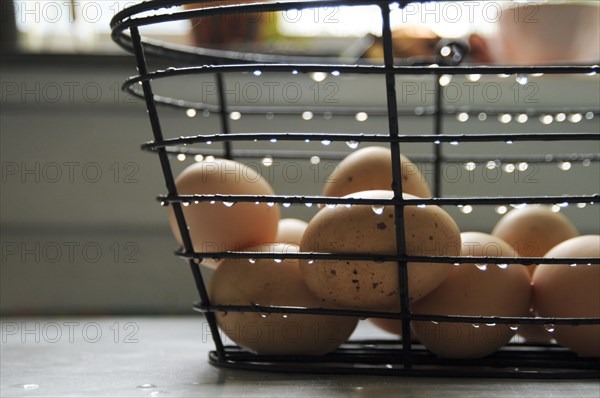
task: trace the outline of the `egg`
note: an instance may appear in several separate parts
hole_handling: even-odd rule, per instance
[[[512,264],[500,267],[495,264],[469,264],[465,263],[453,268],[447,277],[433,292],[411,305],[414,314],[482,316],[511,316],[518,317],[527,315],[531,299],[531,291],[528,271],[522,265]],[[430,351],[442,358],[479,358],[491,354],[509,342],[515,332],[506,324],[497,324],[493,326],[456,322],[446,322],[414,321],[411,326],[418,339]],[[496,237],[478,232],[467,232],[462,234],[461,256],[483,256],[514,257],[518,254],[507,243]]]
[[[600,264],[596,263],[589,265],[584,263],[573,266],[566,264],[540,264],[536,269],[532,277],[534,300],[534,306],[541,317],[600,317]],[[571,350],[584,357],[600,357],[600,325],[555,325],[553,335],[559,344]],[[600,258],[600,235],[584,235],[567,240],[557,245],[544,255],[548,258],[566,258],[570,257],[593,258]]]
[[[234,204],[217,202],[212,204],[206,202],[192,203],[182,207],[195,252],[218,252],[242,250],[249,246],[272,242],[276,239],[280,214],[278,205],[270,206],[265,203],[258,204],[247,202]],[[176,179],[177,192],[181,195],[200,194],[265,195],[274,195],[273,191],[268,182],[252,168],[231,160],[217,159],[219,160],[197,162],[187,167]],[[172,208],[169,207],[169,219],[173,233],[180,244],[182,244],[180,233]],[[218,264],[213,261],[205,261],[207,265],[214,266]]]
[[[326,181],[323,192],[323,196],[341,197],[350,193],[371,190],[392,190],[392,162],[390,149],[382,147],[372,146],[356,150],[341,161]],[[411,162],[407,157],[401,155],[401,171],[403,192],[424,198],[431,197],[431,191],[416,165]]]
[[[320,355],[333,351],[346,341],[355,329],[358,321],[357,317],[345,317],[329,315],[294,314],[262,314],[254,312],[216,312],[216,318],[219,326],[223,333],[241,347],[258,354],[269,355]],[[215,270],[209,285],[209,296],[212,304],[231,305],[291,306],[298,307],[323,308],[322,301],[313,296],[303,283],[299,269],[298,260],[286,259],[279,262],[269,259],[255,259],[252,264],[246,259],[227,259]],[[248,251],[284,253],[298,253],[298,246],[287,244],[271,244],[248,248]]]
[[[520,209],[515,209],[509,212],[501,218],[492,231],[492,235],[498,237],[506,242],[514,248],[520,257],[541,257],[557,244],[578,235],[578,232],[574,225],[562,214],[553,212],[549,207],[540,205],[530,205]],[[535,264],[528,267],[531,274],[535,268]]]
[[[299,245],[303,234],[308,224],[304,221],[298,219],[292,218],[288,218],[279,220],[277,238],[276,236],[275,242],[280,243],[287,243]]]
[[[380,318],[367,318],[370,322],[380,329],[388,333],[398,336],[402,336],[402,321],[396,319]],[[410,337],[412,343],[418,343],[418,340],[414,333],[411,332]]]
[[[553,212],[548,206],[536,205],[529,205],[524,208],[512,210],[502,217],[493,229],[492,234],[502,239],[512,246],[521,257],[542,257],[553,247],[559,243],[578,235],[577,229],[563,214]],[[552,340],[552,336],[542,325],[524,324],[519,326],[519,335],[530,343],[547,343]],[[527,267],[530,273],[533,273],[537,265],[533,264]],[[535,316],[536,312],[534,307],[529,316]]]
[[[328,302],[351,308],[386,310],[398,310],[400,301],[397,262],[378,262],[362,260],[300,260],[302,276],[309,289],[318,297]],[[349,207],[339,205],[321,209],[309,223],[300,245],[302,252],[383,254],[392,255],[397,254],[394,206],[353,205]],[[438,206],[417,207],[408,205],[404,211],[406,252],[410,255],[458,255],[460,244],[460,232],[454,220]],[[408,263],[408,283],[410,300],[417,300],[428,293],[444,280],[452,266],[448,264],[432,263]],[[354,198],[389,199],[393,197],[393,191],[374,190],[355,193],[347,196]],[[404,198],[416,198],[406,193]]]
[[[391,334],[402,336],[402,321],[396,319],[380,318],[368,318],[369,321],[379,328]]]

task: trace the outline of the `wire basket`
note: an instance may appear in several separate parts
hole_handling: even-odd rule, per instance
[[[158,154],[168,193],[157,198],[162,204],[172,206],[184,246],[175,252],[189,263],[201,299],[193,308],[205,314],[216,348],[209,355],[210,364],[223,367],[288,372],[417,376],[521,378],[600,378],[600,364],[596,359],[579,357],[555,344],[540,345],[512,343],[488,357],[474,360],[444,360],[431,355],[422,345],[411,343],[410,339],[382,340],[350,340],[335,352],[319,357],[254,355],[234,346],[224,345],[215,320],[215,311],[236,311],[270,313],[298,313],[361,317],[376,317],[402,320],[402,335],[410,336],[410,321],[561,325],[599,325],[600,318],[575,318],[418,315],[409,310],[407,266],[408,261],[447,263],[479,262],[492,264],[513,263],[527,265],[540,263],[543,258],[443,257],[409,256],[403,244],[404,228],[402,218],[396,218],[395,231],[399,243],[396,256],[358,254],[306,253],[288,254],[236,252],[204,253],[194,252],[181,205],[192,202],[270,202],[282,204],[352,204],[393,206],[397,215],[402,214],[405,206],[430,204],[443,206],[539,204],[598,204],[600,195],[575,195],[484,197],[443,197],[441,190],[441,170],[446,161],[465,162],[477,157],[449,156],[443,152],[446,145],[474,142],[495,142],[504,143],[557,141],[566,144],[580,141],[599,142],[599,133],[575,133],[449,134],[444,132],[444,117],[462,114],[470,115],[501,116],[515,111],[498,107],[482,109],[458,109],[445,105],[441,77],[459,75],[516,75],[521,77],[536,74],[598,74],[598,65],[508,66],[460,65],[467,50],[462,42],[440,42],[441,54],[432,59],[410,64],[394,59],[390,13],[393,8],[407,6],[404,2],[356,0],[334,1],[294,1],[278,3],[240,4],[184,10],[175,7],[197,2],[193,0],[154,0],[130,7],[117,14],[111,22],[113,40],[136,57],[139,74],[125,81],[123,89],[145,101],[152,129],[154,140],[143,145],[143,149]],[[273,141],[298,143],[309,142],[383,143],[391,148],[393,169],[400,170],[400,148],[407,143],[424,143],[430,145],[431,153],[417,158],[434,166],[434,196],[429,199],[403,199],[400,173],[394,173],[394,199],[348,199],[308,195],[243,196],[237,195],[178,195],[172,170],[173,158],[184,155],[210,155],[233,159],[263,158],[264,152],[235,148],[236,143]],[[201,260],[209,257],[229,258],[314,259],[393,261],[398,263],[401,309],[399,313],[276,306],[236,306],[211,304],[200,269]],[[376,6],[381,10],[384,57],[383,64],[370,64],[354,58],[318,58],[247,53],[175,45],[141,36],[139,29],[148,25],[237,13],[270,12],[337,6]],[[229,119],[232,114],[277,115],[300,115],[308,109],[300,106],[231,106],[227,103],[225,75],[240,72],[267,74],[281,72],[296,74],[319,73],[353,75],[377,75],[385,78],[385,107],[370,109],[370,113],[387,118],[388,132],[384,134],[364,134],[297,132],[285,131],[274,133],[232,133]],[[220,132],[165,139],[157,105],[178,108],[194,113],[198,111],[217,113],[220,119]],[[154,83],[182,76],[198,76],[207,74],[214,75],[217,86],[218,105],[155,94]],[[396,76],[430,76],[435,83],[435,100],[433,106],[421,109],[400,109],[396,95]],[[600,154],[537,155],[498,155],[499,162],[526,159],[531,162],[599,161]],[[286,159],[306,159],[316,155],[324,159],[341,159],[346,153],[294,150],[269,150],[269,157]],[[433,126],[429,134],[400,134],[399,121],[408,116],[430,118]],[[355,116],[357,108],[343,105],[314,108],[314,113]],[[152,71],[148,69],[147,57],[156,57],[182,66]],[[567,258],[563,259],[543,259],[544,263],[564,264],[598,262],[598,259]],[[596,118],[600,109],[564,107],[571,113]],[[529,117],[556,113],[558,109],[535,109],[525,113]],[[220,143],[222,148],[194,148],[207,142]]]

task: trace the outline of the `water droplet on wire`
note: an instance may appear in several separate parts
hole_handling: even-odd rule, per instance
[[[528,82],[528,78],[527,74],[524,74],[520,73],[522,74],[517,74],[516,81],[520,84],[526,86]]]
[[[383,205],[373,205],[372,208],[373,212],[377,215],[379,215],[383,214],[384,210],[385,210],[385,206]]]
[[[346,144],[348,147],[354,150],[355,149],[359,146],[359,142],[355,141],[347,141]]]

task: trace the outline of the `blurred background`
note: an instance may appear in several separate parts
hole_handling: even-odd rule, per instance
[[[197,295],[186,263],[172,254],[177,246],[168,226],[166,212],[154,198],[166,190],[157,156],[141,151],[139,145],[152,138],[144,103],[119,89],[124,79],[136,74],[135,59],[111,42],[109,21],[116,13],[138,1],[60,1],[0,0],[1,60],[0,154],[1,158],[0,229],[1,234],[0,311],[2,315],[75,314],[188,314]],[[403,62],[427,62],[441,38],[460,40],[472,49],[466,62],[529,65],[552,63],[598,64],[600,57],[600,8],[596,1],[531,2],[462,2],[414,4],[392,12],[397,56]],[[492,75],[444,76],[445,106],[454,113],[444,118],[445,133],[599,132],[600,85],[597,76],[573,75],[518,76]],[[300,131],[386,133],[388,120],[375,110],[385,106],[384,80],[377,76],[351,76],[316,73],[308,75],[270,74],[238,74],[226,75],[227,99],[232,108],[263,104],[265,115],[248,115],[233,111],[228,116],[233,132]],[[215,49],[308,56],[340,56],[360,62],[380,62],[380,17],[377,7],[336,7],[259,15],[254,18],[221,20],[212,24],[186,20],[146,27],[142,34],[186,46],[204,45],[207,37]],[[578,154],[598,155],[600,148],[597,142],[441,145],[446,155],[473,155],[471,162],[450,163],[443,169],[442,196],[497,196],[585,194],[600,193],[599,162],[582,159]],[[269,157],[270,145],[249,143],[242,148],[259,150],[260,156],[249,162],[267,178],[278,194],[318,194],[337,161],[310,156],[293,164]],[[401,134],[432,134],[433,119],[425,115],[434,102],[434,77],[398,76],[399,107],[414,113],[401,119]],[[160,115],[166,137],[210,133],[220,130],[220,119],[216,113],[160,108]],[[215,77],[206,76],[155,82],[158,93],[217,105]],[[511,208],[507,206],[478,206],[448,209],[462,229],[489,232],[501,215]],[[600,215],[597,206],[556,206],[553,210],[563,212],[584,233],[598,233]],[[353,150],[343,143],[298,145],[281,143],[277,147],[344,154]],[[551,156],[539,162],[496,163],[497,154],[520,156],[563,154],[572,156],[558,162]],[[424,157],[434,152],[431,144],[406,144],[400,149],[408,156]],[[295,205],[283,211],[283,216],[308,220],[317,210]],[[174,159],[174,173],[212,153],[216,145],[199,157],[184,156]],[[355,115],[343,117],[322,109],[348,105],[358,109]],[[268,107],[296,105],[302,112],[274,116]],[[431,184],[432,164],[416,162]],[[149,60],[153,69],[176,66],[162,60]]]

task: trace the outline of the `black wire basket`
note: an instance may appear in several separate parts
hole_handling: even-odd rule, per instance
[[[464,162],[478,157],[451,156],[444,153],[445,145],[472,142],[508,143],[557,141],[567,145],[574,142],[599,142],[599,132],[569,133],[452,134],[444,133],[444,118],[458,114],[500,116],[517,112],[498,107],[458,109],[444,104],[442,76],[477,74],[481,75],[598,74],[598,65],[500,66],[461,65],[468,48],[461,41],[447,41],[439,44],[439,56],[410,63],[394,59],[390,13],[392,8],[405,7],[409,2],[365,0],[327,1],[300,1],[240,4],[184,10],[178,7],[198,0],[154,0],[129,7],[116,15],[111,23],[113,40],[136,57],[139,74],[125,81],[123,89],[145,101],[154,140],[143,145],[142,149],[158,154],[168,193],[157,198],[162,204],[172,206],[184,246],[175,252],[189,263],[201,299],[193,308],[205,314],[216,348],[209,355],[210,363],[217,366],[246,369],[290,372],[414,376],[520,378],[600,378],[600,363],[594,358],[582,358],[555,344],[537,344],[511,343],[495,354],[477,360],[449,360],[436,358],[422,346],[407,339],[385,340],[351,340],[332,353],[318,357],[256,355],[223,343],[215,317],[215,311],[322,314],[365,318],[374,317],[402,320],[402,335],[410,336],[410,321],[457,322],[480,324],[599,325],[600,318],[575,318],[418,315],[409,309],[407,264],[410,260],[442,263],[539,264],[543,258],[445,257],[408,256],[403,244],[405,231],[402,216],[396,216],[395,229],[399,254],[392,256],[359,254],[305,253],[288,254],[236,252],[203,253],[194,251],[181,207],[191,202],[269,202],[283,204],[352,204],[393,206],[397,215],[402,215],[404,206],[429,204],[443,206],[539,204],[598,204],[600,195],[574,195],[487,197],[443,197],[441,190],[441,169],[446,162]],[[210,155],[233,159],[263,158],[266,152],[237,148],[236,144],[274,141],[299,143],[293,150],[269,150],[269,157],[285,159],[306,159],[316,155],[324,159],[341,159],[345,153],[307,151],[298,149],[304,141],[324,142],[378,143],[390,146],[393,170],[400,170],[400,149],[406,143],[422,143],[430,145],[431,153],[418,158],[434,166],[434,197],[427,199],[403,199],[400,173],[394,173],[394,199],[350,199],[308,195],[243,196],[237,195],[178,195],[172,170],[173,158],[184,155]],[[222,258],[315,259],[393,261],[398,263],[401,309],[399,313],[276,306],[239,306],[211,304],[200,269],[202,258]],[[384,62],[377,64],[342,57],[318,58],[304,56],[261,54],[176,45],[140,36],[140,28],[167,22],[254,12],[276,12],[338,6],[376,6],[381,10]],[[285,72],[294,74],[323,73],[337,75],[379,75],[385,79],[385,106],[369,110],[387,119],[388,131],[381,134],[359,134],[280,131],[276,133],[252,132],[232,134],[229,119],[234,112],[252,115],[300,115],[308,109],[301,106],[231,106],[227,103],[225,75],[235,73],[257,71],[262,74]],[[165,139],[158,111],[159,105],[186,110],[217,113],[220,119],[220,132]],[[207,74],[215,77],[218,103],[198,102],[154,94],[154,82],[182,76],[198,76]],[[435,101],[431,107],[416,109],[399,109],[395,83],[398,75],[411,76],[430,76],[435,83]],[[597,162],[600,158],[600,153],[586,154],[556,154],[523,156],[497,155],[499,161],[526,160],[533,163],[576,161]],[[400,134],[399,119],[416,116],[431,119],[432,127],[429,134]],[[600,109],[589,106],[581,109],[572,107],[527,110],[527,117],[548,115],[563,111],[586,116],[590,119],[598,116]],[[312,112],[324,115],[356,115],[356,107],[342,105],[315,107]],[[147,57],[152,57],[183,66],[149,71]],[[566,264],[600,262],[592,258],[568,258],[564,259],[543,259],[544,263]],[[194,148],[207,142],[223,144],[221,148]]]

